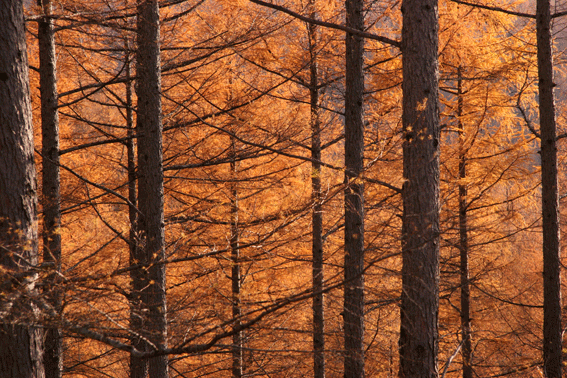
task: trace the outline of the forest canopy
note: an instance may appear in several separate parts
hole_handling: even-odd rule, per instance
[[[564,171],[565,103],[564,31],[567,8],[562,2],[538,1],[454,0],[95,0],[84,2],[65,0],[2,0],[0,6],[0,369],[12,377],[295,377],[562,377],[563,311],[562,206],[567,188]]]

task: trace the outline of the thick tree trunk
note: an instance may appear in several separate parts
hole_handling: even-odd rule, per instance
[[[310,91],[311,139],[312,175],[312,199],[313,203],[312,218],[312,274],[313,302],[312,306],[313,316],[313,360],[314,378],[325,378],[325,356],[324,351],[325,347],[324,330],[324,305],[323,284],[324,280],[323,261],[323,216],[321,186],[321,140],[320,136],[321,130],[319,118],[319,100],[317,54],[317,28],[315,24],[308,24],[310,64]],[[311,0],[309,4],[313,8],[315,1]],[[316,14],[313,10],[310,17],[315,18]]]
[[[30,267],[38,264],[37,221],[36,216],[37,194],[31,107],[30,98],[27,54],[22,0],[2,0],[0,4],[0,38],[3,42],[3,46],[0,50],[0,262],[3,272],[3,280],[7,279],[6,275],[15,275],[26,271]],[[0,325],[0,371],[3,378],[44,378],[42,337],[39,330],[21,324],[33,309],[23,309],[28,305],[12,303],[19,297],[12,292],[3,293],[3,300],[0,304],[1,317],[5,322]],[[14,277],[12,290],[33,290],[33,274],[18,274],[22,278],[18,279]],[[10,320],[20,324],[8,324]]]
[[[344,374],[345,378],[360,378],[364,376],[364,279],[363,275],[364,265],[364,185],[362,180],[364,144],[363,119],[363,93],[364,89],[363,66],[364,43],[363,38],[346,33],[346,77],[345,110],[345,214],[344,303],[343,309],[345,346]],[[346,0],[346,25],[352,29],[364,30],[363,0]]]
[[[38,6],[42,7],[43,14],[38,23],[39,59],[41,107],[42,141],[42,194],[43,224],[42,236],[43,242],[43,258],[45,262],[50,261],[55,262],[55,270],[60,270],[61,262],[61,236],[60,229],[61,223],[59,149],[59,130],[58,101],[56,69],[56,61],[53,20],[50,18],[52,5],[50,0],[38,0]],[[61,331],[57,328],[47,328],[45,338],[44,366],[47,378],[60,378],[62,374],[63,364]],[[56,282],[53,282],[48,293],[51,304],[58,311],[61,306]]]
[[[402,275],[401,326],[399,345],[400,351],[400,378],[432,378],[437,376],[439,281],[439,148],[438,83],[438,9],[437,0],[402,0],[403,22],[402,34],[403,92],[403,114],[402,119],[405,139],[403,146],[403,173],[404,177],[403,192],[402,258],[403,262]]]
[[[460,297],[461,307],[460,312],[461,324],[462,346],[461,353],[463,361],[463,365],[462,374],[463,378],[473,378],[472,361],[471,327],[470,308],[470,299],[469,266],[468,261],[469,249],[468,242],[467,186],[464,182],[467,176],[467,159],[466,155],[464,127],[461,121],[463,106],[462,75],[460,66],[458,69],[458,80],[457,91],[458,101],[457,108],[459,139],[459,171],[458,175],[459,179],[459,241],[460,263],[460,280],[461,290]]]
[[[159,9],[157,0],[138,0],[137,41],[137,86],[138,108],[137,121],[139,178],[138,183],[139,215],[139,233],[144,250],[140,260],[144,267],[145,277],[140,278],[144,281],[141,298],[146,313],[141,316],[145,322],[143,326],[148,339],[159,349],[165,348],[167,342],[165,254],[164,227],[163,159],[162,146],[161,99],[161,88],[159,30]],[[148,359],[149,378],[166,378],[168,374],[168,360],[166,355]]]
[[[561,356],[562,352],[561,303],[559,223],[556,129],[554,97],[553,90],[553,62],[552,58],[550,0],[538,0],[536,11],[538,72],[539,80],[539,101],[541,144],[542,192],[543,261],[544,297],[543,353],[545,375],[549,378],[558,378],[562,376],[562,367]]]

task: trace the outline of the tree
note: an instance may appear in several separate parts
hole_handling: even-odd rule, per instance
[[[364,84],[363,67],[364,40],[359,36],[347,33],[345,38],[346,52],[345,101],[345,196],[344,241],[345,247],[344,270],[344,333],[345,355],[344,368],[345,378],[360,378],[364,376],[364,214],[364,186],[362,178],[364,164],[363,160],[364,148],[363,103]],[[364,0],[346,0],[346,25],[353,29],[364,30]]]
[[[562,378],[562,333],[561,320],[562,314],[560,269],[561,271],[559,232],[559,207],[557,161],[557,143],[554,96],[553,61],[552,49],[550,0],[537,0],[536,21],[538,73],[540,134],[541,144],[542,219],[543,237],[543,287],[544,295],[543,348],[544,370],[548,378]]]
[[[321,128],[319,112],[319,83],[317,51],[317,25],[310,23],[308,27],[309,68],[310,74],[309,88],[311,143],[312,193],[313,208],[312,213],[312,258],[313,302],[312,306],[313,318],[313,378],[325,378],[325,362],[324,303],[324,271],[323,264],[324,260],[323,243],[323,214],[321,182]],[[316,14],[315,7],[315,0],[310,0],[309,5],[311,9],[311,18],[315,18]]]
[[[133,102],[132,79],[130,55],[128,39],[126,37],[125,42],[125,68],[126,80],[125,85],[126,99],[125,103],[126,107],[125,117],[128,139],[126,142],[127,156],[128,188],[128,209],[129,231],[128,239],[129,259],[130,265],[135,267],[139,263],[139,259],[143,252],[141,250],[142,246],[139,241],[138,224],[138,217],[139,215],[137,206],[138,202],[137,189],[137,166],[136,161],[134,108]],[[130,326],[135,333],[132,339],[132,345],[142,350],[144,349],[144,342],[136,334],[142,332],[143,328],[143,319],[140,315],[142,308],[141,292],[145,283],[142,269],[132,269],[130,272],[131,286],[130,305]],[[130,354],[130,378],[145,378],[147,375],[147,361]]]
[[[53,262],[57,271],[61,270],[61,205],[59,155],[59,124],[57,83],[56,68],[55,37],[52,15],[52,4],[50,0],[38,0],[38,4],[43,13],[38,22],[38,38],[39,48],[42,139],[42,194],[41,199],[43,218],[42,238],[43,242],[43,262]],[[46,329],[44,359],[46,378],[58,378],[62,376],[63,362],[62,336],[60,330],[54,326]],[[47,293],[50,297],[53,307],[59,311],[61,307],[61,302],[57,288],[57,284],[55,280]]]
[[[402,34],[403,96],[403,114],[402,119],[404,135],[403,150],[403,166],[404,182],[402,192],[403,201],[402,232],[402,273],[401,326],[399,343],[400,353],[400,378],[416,377],[429,378],[437,376],[439,285],[439,140],[440,136],[438,94],[438,5],[436,0],[419,1],[404,0],[402,4],[403,20]]]
[[[463,370],[463,378],[473,378],[472,360],[471,321],[471,317],[470,308],[471,304],[470,293],[470,278],[468,257],[469,253],[467,201],[467,186],[465,182],[467,178],[467,161],[464,128],[462,123],[463,109],[463,82],[461,67],[457,67],[457,110],[459,139],[458,166],[458,173],[459,183],[458,187],[459,219],[459,243],[460,265],[460,310],[462,342]]]
[[[0,201],[0,256],[3,301],[0,308],[2,321],[0,333],[0,371],[8,378],[24,377],[29,378],[44,378],[44,370],[42,360],[43,346],[41,334],[38,328],[25,324],[33,319],[37,312],[30,300],[36,293],[35,285],[37,278],[38,254],[36,208],[37,201],[32,122],[27,55],[23,11],[23,2],[19,0],[11,0],[0,3],[0,37],[4,46],[0,55]],[[30,314],[28,319],[22,319],[20,313],[11,314],[14,308],[25,308]]]
[[[139,229],[142,246],[140,256],[136,259],[142,266],[142,282],[133,282],[134,288],[140,288],[141,306],[143,312],[139,314],[145,322],[142,325],[142,334],[146,336],[144,350],[163,349],[167,346],[167,328],[165,260],[163,172],[161,89],[159,10],[157,0],[139,0],[137,10],[137,45],[136,58],[137,92],[138,104],[137,108],[138,164]],[[168,376],[168,356],[159,356],[148,359],[149,378],[164,378]]]

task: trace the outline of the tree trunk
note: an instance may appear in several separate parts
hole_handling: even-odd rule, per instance
[[[554,97],[553,90],[553,63],[552,58],[550,0],[538,0],[536,11],[538,75],[539,79],[539,101],[541,144],[542,192],[543,261],[544,297],[543,354],[545,375],[549,378],[558,378],[562,376],[561,355],[562,347],[560,261],[559,230],[559,218],[556,130]]]
[[[163,158],[162,147],[161,94],[160,52],[159,39],[159,9],[157,0],[139,0],[137,10],[138,14],[137,29],[137,52],[136,57],[138,110],[137,119],[139,179],[138,183],[139,215],[139,233],[144,250],[139,261],[144,267],[141,278],[144,282],[141,297],[145,314],[142,315],[144,329],[148,339],[159,349],[165,348],[167,342],[165,253],[164,228]],[[168,360],[166,355],[148,359],[149,378],[166,378],[168,374]]]
[[[363,62],[364,41],[361,37],[346,33],[346,40],[345,134],[345,247],[344,270],[345,285],[344,290],[344,311],[343,309],[345,346],[344,374],[345,378],[360,378],[364,376],[364,280],[363,275],[364,261],[364,185],[362,180],[364,144],[363,119],[363,93],[364,89]],[[352,29],[364,30],[363,0],[346,0],[346,25]]]
[[[130,49],[128,41],[125,41],[126,77],[126,114],[127,134],[130,139],[126,140],[127,158],[128,182],[129,218],[130,229],[129,230],[129,247],[130,265],[134,266],[140,263],[142,257],[143,251],[140,247],[138,235],[138,225],[137,192],[136,183],[137,177],[136,168],[136,154],[134,134],[134,123],[130,55]],[[133,269],[130,271],[131,287],[130,300],[130,326],[134,333],[139,334],[143,333],[143,326],[142,315],[143,311],[141,294],[144,287],[145,280],[143,274],[143,269]],[[148,364],[146,359],[141,359],[130,355],[130,378],[146,378],[148,371]],[[145,350],[144,342],[140,337],[132,336],[132,344],[137,350]]]
[[[5,322],[0,325],[0,370],[4,378],[44,378],[42,335],[37,328],[25,326],[26,318],[34,309],[22,303],[13,303],[18,300],[17,291],[34,290],[34,275],[24,272],[38,263],[37,222],[36,216],[37,196],[32,120],[26,43],[22,0],[2,0],[0,4],[0,40],[4,41],[0,54],[0,264],[2,268],[3,281],[12,276],[12,291],[3,293],[3,300],[0,304],[1,319]]]
[[[238,223],[239,213],[237,179],[236,148],[236,139],[231,136],[231,159],[230,166],[232,181],[231,185],[230,232],[230,243],[232,270],[231,268],[232,312],[234,321],[233,326],[237,331],[241,326],[241,301],[240,297],[241,283],[240,251],[239,242],[239,227]],[[243,358],[242,331],[239,330],[233,336],[232,363],[232,378],[241,378],[243,374]]]
[[[51,261],[55,263],[55,269],[59,272],[61,265],[61,238],[60,229],[61,223],[59,149],[59,130],[58,101],[56,69],[56,61],[53,20],[50,18],[52,7],[50,0],[38,0],[38,6],[42,7],[43,14],[38,23],[39,59],[41,107],[42,141],[42,192],[43,228],[42,232],[43,246],[43,262]],[[62,374],[63,364],[61,331],[57,328],[48,328],[46,331],[44,349],[44,365],[47,378],[60,378]],[[62,308],[56,282],[52,282],[48,295],[52,306],[58,311]]]
[[[402,120],[405,139],[403,145],[403,168],[404,182],[403,186],[402,253],[403,266],[402,272],[401,326],[399,343],[400,353],[400,378],[428,378],[437,377],[439,278],[439,113],[438,100],[438,11],[437,0],[403,0],[402,5],[403,18],[402,39],[403,89],[403,113]]]
[[[321,142],[320,135],[321,131],[319,117],[319,100],[317,54],[317,26],[311,22],[308,26],[310,62],[310,84],[309,88],[310,96],[311,149],[312,165],[312,199],[313,203],[312,218],[312,275],[313,303],[312,307],[313,313],[313,360],[314,378],[325,378],[325,358],[324,351],[325,347],[324,330],[324,306],[323,283],[324,279],[323,264],[323,218],[321,186]],[[316,13],[312,10],[310,18],[316,18]],[[314,8],[314,0],[310,0],[309,6]]]
[[[460,66],[458,69],[458,78],[457,93],[458,99],[457,110],[459,137],[459,164],[458,171],[459,183],[458,187],[459,191],[459,241],[460,263],[460,278],[461,290],[460,297],[461,307],[460,311],[461,323],[462,345],[461,353],[463,361],[463,365],[462,374],[463,378],[473,378],[472,361],[471,328],[470,304],[469,266],[468,261],[469,248],[468,244],[467,207],[467,186],[464,182],[467,176],[467,159],[466,155],[464,127],[461,120],[463,108],[462,74]]]

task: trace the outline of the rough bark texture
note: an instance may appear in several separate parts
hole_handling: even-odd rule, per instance
[[[463,109],[462,74],[459,66],[458,73],[458,81],[457,90],[458,102],[457,109],[459,136],[459,171],[458,176],[460,180],[458,185],[459,193],[459,241],[460,263],[460,275],[461,293],[460,297],[461,307],[460,312],[461,324],[462,346],[461,352],[463,363],[462,374],[463,378],[473,378],[472,359],[471,327],[470,306],[470,294],[469,271],[468,257],[469,253],[467,219],[468,221],[467,204],[467,185],[464,183],[467,176],[467,160],[465,142],[464,128],[461,119]]]
[[[148,339],[159,349],[165,348],[167,339],[165,265],[164,226],[163,169],[161,107],[161,88],[159,30],[159,12],[157,0],[138,0],[137,41],[137,83],[138,111],[137,118],[139,178],[138,183],[139,215],[139,232],[143,247],[143,255],[139,260],[144,266],[145,277],[140,277],[144,282],[141,298],[147,314],[142,316],[144,321],[143,328]],[[168,360],[166,355],[148,359],[149,378],[164,378],[168,376]]]
[[[562,348],[561,311],[561,293],[560,270],[559,217],[556,131],[555,110],[553,88],[553,66],[551,40],[550,0],[538,0],[536,12],[538,73],[539,79],[539,100],[541,145],[542,197],[543,255],[544,300],[543,351],[545,375],[549,378],[558,378],[562,376],[561,352]]]
[[[55,263],[54,268],[59,271],[61,264],[61,211],[59,153],[59,119],[57,106],[58,102],[54,32],[53,19],[50,18],[52,5],[50,0],[38,0],[38,6],[42,7],[43,14],[38,23],[39,60],[41,108],[42,142],[42,194],[43,228],[42,232],[43,246],[43,258],[45,262],[50,261]],[[61,378],[63,365],[62,332],[57,328],[47,328],[44,345],[44,365],[47,378]],[[52,306],[58,311],[61,306],[61,302],[57,287],[56,275],[54,275],[52,284],[47,294]]]
[[[308,24],[310,64],[310,84],[309,91],[310,95],[311,133],[312,181],[312,198],[313,202],[312,219],[312,282],[314,292],[312,308],[313,314],[313,360],[314,378],[325,378],[325,358],[324,351],[325,347],[324,330],[324,306],[323,283],[324,279],[323,264],[323,216],[321,186],[321,140],[320,136],[321,130],[319,118],[319,100],[317,54],[317,28],[315,24]],[[311,18],[315,18],[316,14],[312,11]],[[308,4],[314,8],[313,0]]]
[[[343,312],[345,345],[344,378],[359,378],[364,376],[364,281],[363,277],[364,261],[364,188],[362,179],[364,143],[363,120],[363,92],[364,88],[363,67],[363,56],[364,46],[362,38],[346,33],[346,72],[345,117],[345,246],[344,273],[345,282],[344,293],[344,308]],[[363,31],[364,25],[363,6],[364,0],[346,0],[346,26]]]
[[[439,266],[439,137],[438,94],[438,13],[437,0],[402,0],[403,21],[402,36],[403,90],[403,114],[402,119],[404,131],[403,158],[403,172],[404,178],[403,193],[402,257],[403,261],[402,274],[401,325],[399,344],[400,352],[400,378],[437,378]]]
[[[35,174],[34,151],[31,108],[29,90],[28,66],[22,0],[2,0],[0,4],[0,39],[2,47],[0,51],[0,262],[5,274],[23,273],[31,266],[38,264],[37,226],[36,221],[37,193]],[[15,279],[9,292],[3,294],[4,299],[0,305],[1,318],[6,322],[0,324],[0,371],[3,378],[41,378],[45,376],[42,362],[43,346],[39,330],[20,324],[10,324],[6,321],[19,319],[24,324],[23,316],[33,315],[33,309],[22,303],[9,303],[18,300],[18,295],[11,295],[18,291],[33,291],[33,274],[18,274],[22,279]]]

